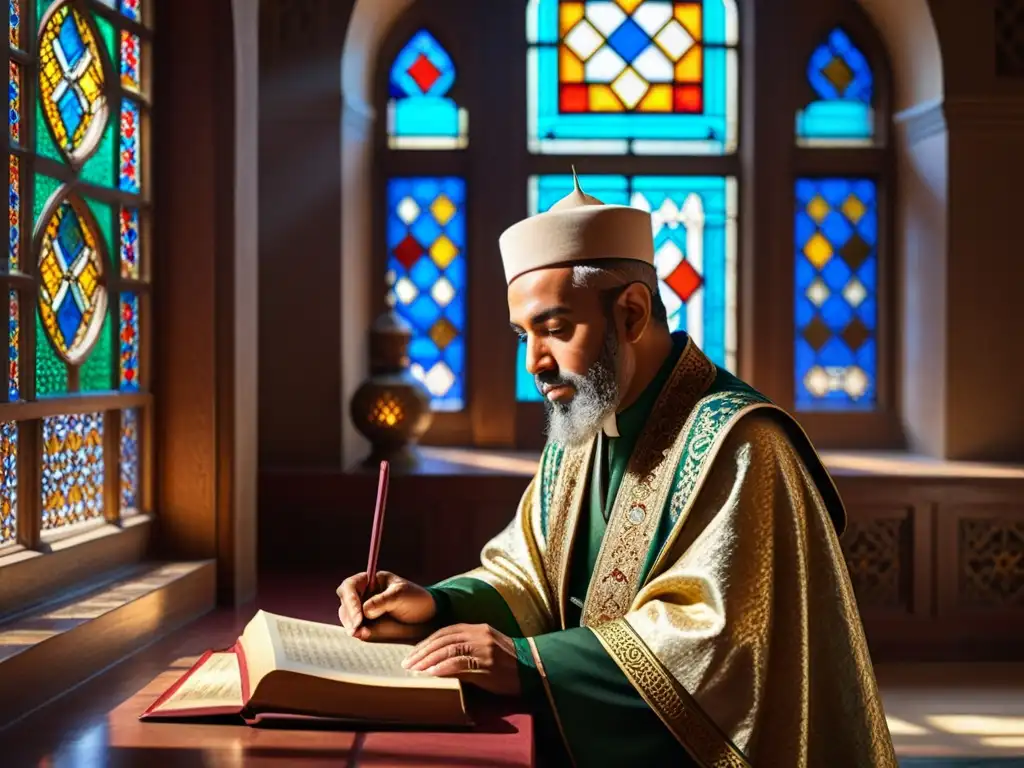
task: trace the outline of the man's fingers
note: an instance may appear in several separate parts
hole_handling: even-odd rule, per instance
[[[365,587],[368,575],[364,572],[360,572],[345,579],[339,586],[336,591],[339,598],[343,598],[345,594],[350,592],[357,593],[361,592]]]
[[[339,618],[343,626],[351,632],[361,625],[363,619],[362,606],[360,594],[366,583],[366,573],[360,573],[348,578],[338,587],[337,592],[341,605],[339,611]]]
[[[477,672],[480,670],[480,665],[478,660],[474,656],[468,655],[460,655],[443,660],[427,669],[426,672],[432,676],[441,677],[456,677]]]
[[[473,646],[464,636],[453,636],[450,642],[434,649],[407,666],[409,668],[416,671],[426,671],[448,660],[457,658],[474,656]]]
[[[461,644],[468,644],[468,636],[465,625],[454,625],[439,630],[419,644],[406,658],[402,663],[405,668],[415,670],[425,670],[424,660],[436,653],[441,652],[450,646]]]
[[[400,596],[402,586],[398,583],[393,583],[378,594],[368,599],[362,606],[362,613],[368,619],[376,619],[383,615],[392,609],[396,601]]]

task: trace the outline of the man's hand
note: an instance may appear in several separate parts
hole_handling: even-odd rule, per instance
[[[513,640],[486,624],[473,625],[457,624],[439,630],[418,644],[403,663],[404,668],[425,672],[438,677],[454,677],[499,695],[518,695],[520,691],[520,681],[515,646]]]
[[[367,574],[362,572],[349,577],[337,589],[340,605],[338,613],[342,625],[352,636],[362,640],[391,641],[422,638],[430,629],[428,623],[435,617],[436,607],[433,598],[425,589],[390,572],[378,571],[376,577],[378,591],[363,602],[361,596],[365,590],[367,582]]]

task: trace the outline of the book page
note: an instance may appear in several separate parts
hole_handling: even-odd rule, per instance
[[[201,709],[213,707],[236,707],[240,709],[243,705],[239,664],[236,655],[230,652],[212,653],[204,664],[192,673],[173,694],[158,707],[154,711]]]
[[[402,668],[401,662],[412,649],[411,645],[387,643],[371,643],[352,638],[342,627],[267,614],[275,651],[277,667],[337,679],[366,678],[361,681],[372,685],[430,687],[458,687],[458,681],[433,677],[420,672],[409,671]]]

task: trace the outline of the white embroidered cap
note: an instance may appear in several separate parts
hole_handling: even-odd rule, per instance
[[[647,212],[630,206],[606,204],[583,191],[573,169],[574,189],[547,211],[518,222],[501,233],[499,244],[507,285],[524,273],[542,268],[602,259],[633,259],[654,265],[654,251],[651,215]]]

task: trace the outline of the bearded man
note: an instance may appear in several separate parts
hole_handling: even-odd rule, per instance
[[[896,766],[896,762],[838,537],[845,526],[845,511],[829,476],[798,424],[751,387],[714,365],[684,332],[670,334],[654,268],[651,216],[632,207],[607,205],[582,192],[577,181],[574,191],[548,211],[513,225],[500,238],[511,324],[527,348],[527,365],[549,406],[549,441],[512,522],[483,549],[480,567],[427,588],[381,571],[376,595],[360,601],[367,574],[353,575],[338,588],[341,623],[364,640],[424,637],[406,660],[407,668],[463,680],[498,694],[519,697],[534,715],[538,758],[543,764],[589,766]]]

